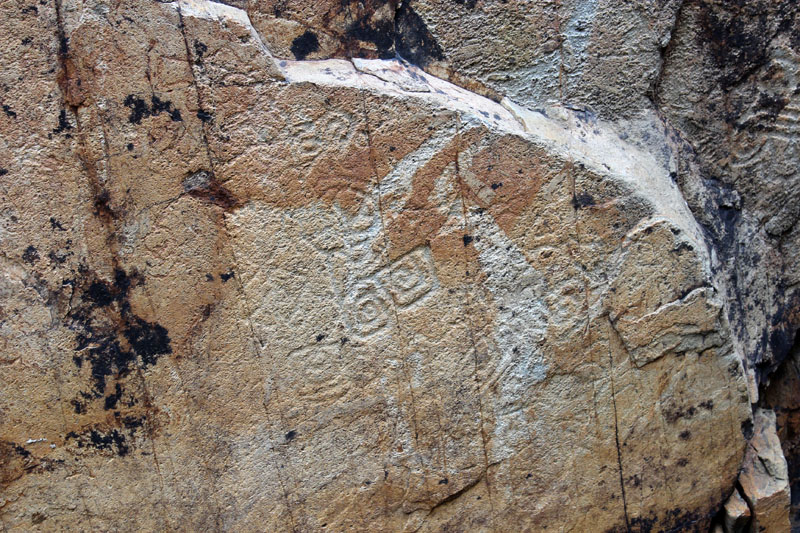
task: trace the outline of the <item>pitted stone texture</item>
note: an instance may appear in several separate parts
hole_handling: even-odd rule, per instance
[[[17,84],[4,102],[21,112],[1,119],[13,145],[2,157],[13,162],[3,182],[3,318],[2,387],[3,525],[8,531],[76,529],[117,530],[419,531],[521,529],[621,530],[644,526],[704,531],[733,484],[742,456],[750,414],[747,391],[703,237],[665,166],[589,117],[558,106],[543,113],[491,101],[398,62],[274,61],[241,10],[221,4],[188,0],[174,3],[76,3],[31,13],[14,4],[2,36],[38,28],[36,53],[9,42]]]

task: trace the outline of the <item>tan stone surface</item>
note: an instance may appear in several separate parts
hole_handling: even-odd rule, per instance
[[[243,10],[207,1],[105,3],[94,0],[45,4],[3,3],[3,103],[16,115],[0,115],[2,218],[0,397],[2,520],[5,530],[502,531],[706,530],[736,480],[751,414],[746,382],[704,236],[662,160],[623,140],[610,125],[559,105],[535,112],[511,101],[495,102],[396,61],[275,61]]]
[[[724,526],[724,530],[729,533],[743,533],[749,530],[752,513],[747,503],[737,488],[734,491],[725,503],[723,520]]]
[[[775,414],[769,410],[757,409],[753,418],[754,434],[748,445],[742,471],[739,477],[744,496],[753,510],[753,530],[771,532],[788,531],[790,526],[789,519],[790,492],[787,466],[775,428]]]

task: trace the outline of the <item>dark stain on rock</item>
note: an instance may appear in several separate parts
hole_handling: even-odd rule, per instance
[[[575,209],[580,209],[588,207],[595,205],[595,201],[591,194],[585,192],[581,192],[573,196],[572,200],[572,204]]]
[[[41,258],[37,250],[33,245],[29,245],[23,253],[22,256],[22,260],[27,263],[32,265]]]
[[[226,209],[231,209],[242,206],[242,202],[238,199],[215,178],[213,172],[206,170],[201,170],[191,174],[185,178],[182,184],[185,192],[194,197]]]
[[[4,104],[3,103],[2,108],[5,114],[11,118],[16,118],[17,116],[16,112],[13,111],[8,105]]]
[[[473,243],[473,237],[469,235],[466,234],[462,236],[462,240],[465,247],[469,245],[472,241]]]
[[[691,432],[688,430],[684,430],[679,434],[679,438],[682,440],[689,440],[691,437]]]
[[[321,342],[326,336],[327,335],[323,333],[316,335],[316,342]]]
[[[116,408],[117,404],[121,398],[123,392],[120,383],[115,383],[115,392],[105,397],[104,410],[111,410]]]
[[[144,100],[132,94],[127,96],[124,101],[124,105],[132,110],[128,119],[130,123],[137,124],[141,124],[142,119],[160,115],[163,112],[169,115],[172,121],[177,122],[182,120],[180,111],[174,107],[170,101],[164,101],[155,95],[152,96],[149,104]]]
[[[719,82],[723,90],[727,90],[738,83],[768,60],[768,47],[774,31],[770,30],[770,11],[761,7],[762,2],[745,3],[741,2],[700,2],[699,20],[702,30],[698,36],[700,45],[708,48],[712,59],[719,69]]]
[[[64,227],[62,226],[60,222],[53,217],[50,217],[49,221],[51,226],[51,229],[56,230],[62,231],[66,231]]]
[[[752,420],[747,419],[741,423],[741,431],[745,439],[749,441],[753,437],[754,431],[754,426]]]
[[[223,283],[227,282],[229,280],[234,277],[235,274],[233,270],[230,270],[226,273],[222,273],[221,272],[220,277]]]
[[[201,61],[204,55],[208,49],[206,45],[202,42],[196,39],[193,44],[195,52],[198,62]]]
[[[120,456],[124,456],[128,454],[130,450],[124,434],[115,429],[105,432],[98,431],[97,429],[92,429],[87,432],[79,434],[73,431],[67,434],[67,440],[75,440],[78,448],[91,447],[100,450],[105,450],[114,452]]]
[[[59,114],[57,126],[51,131],[56,134],[71,130],[74,128],[70,123],[67,118],[66,110],[62,109]],[[68,138],[71,135],[67,134]]]
[[[91,393],[85,393],[84,398],[100,398],[105,395],[107,378],[112,377],[116,380],[114,393],[103,401],[105,409],[115,409],[124,389],[118,382],[133,370],[155,365],[160,356],[172,353],[169,334],[163,326],[140,318],[130,310],[129,289],[144,282],[135,272],[130,275],[118,268],[112,282],[93,277],[85,281],[79,281],[74,291],[79,297],[68,315],[68,326],[77,332],[73,361],[80,369],[85,362],[90,365]]]
[[[291,430],[285,434],[285,438],[286,442],[289,442],[296,438],[297,434],[296,430]]]
[[[374,20],[366,16],[364,16],[352,23],[348,28],[346,32],[346,36],[350,41],[357,41],[366,42],[374,44],[377,50],[377,56],[382,59],[388,59],[394,57],[395,33],[395,26],[392,20]],[[351,51],[358,50],[359,46],[354,42],[348,44]]]
[[[86,292],[86,296],[98,307],[104,307],[110,305],[115,299],[110,290],[108,284],[99,280],[93,281]]]
[[[73,407],[74,412],[77,414],[84,414],[87,412],[86,405],[85,403],[80,401],[80,400],[74,398],[74,399],[70,400],[70,403]]]
[[[442,61],[446,59],[441,47],[429,30],[422,19],[411,7],[408,2],[403,2],[396,12],[395,23],[395,50],[404,59],[414,64],[424,67],[435,61]]]
[[[313,32],[308,30],[301,35],[294,39],[290,49],[296,60],[304,60],[309,55],[319,50],[319,43],[317,35]]]
[[[107,190],[102,190],[94,197],[95,216],[108,222],[116,218],[116,216],[110,205],[110,196]]]
[[[212,114],[202,109],[197,111],[196,115],[198,119],[205,123],[211,122],[214,118]]]
[[[128,320],[129,324],[123,331],[125,337],[128,341],[136,354],[141,357],[145,367],[155,365],[159,356],[172,353],[169,336],[167,330],[162,326],[156,323],[146,321],[132,314]]]
[[[501,182],[495,182],[490,185],[492,190],[496,190],[503,186],[503,183]]]
[[[686,409],[682,409],[673,405],[663,408],[663,416],[668,423],[673,424],[682,418],[691,419],[697,414],[697,410],[693,405]]]

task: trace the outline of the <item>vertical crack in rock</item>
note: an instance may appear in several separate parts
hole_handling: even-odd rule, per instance
[[[86,96],[79,92],[81,84],[76,72],[64,25],[62,0],[56,0],[55,5],[57,29],[59,69],[57,78],[64,102],[70,109],[76,121],[76,131],[78,146],[78,158],[87,177],[90,190],[94,196],[95,215],[101,220],[107,234],[105,242],[110,248],[112,264],[115,272],[124,272],[120,266],[118,252],[116,245],[114,219],[115,215],[109,205],[109,194],[102,186],[96,172],[96,167],[88,154],[86,135],[79,114],[79,109],[84,103]],[[143,334],[147,336],[150,326],[161,327],[144,322],[133,314],[129,319],[127,309],[123,307],[121,317],[125,326],[124,331],[117,332],[117,336],[126,336],[137,354],[144,358],[146,364],[149,357],[154,364],[153,357],[171,351],[167,337],[167,347],[163,350],[159,349],[155,352],[150,352],[149,344],[141,344],[142,349],[137,349],[137,343]],[[145,411],[149,414],[144,419],[145,431],[149,440],[155,468],[159,478],[161,492],[163,497],[163,478],[155,446],[152,424],[149,419],[154,413],[153,403],[140,365],[137,361],[133,364],[142,388]]]
[[[198,62],[194,61],[186,29],[186,24],[180,1],[175,6],[179,21],[179,25],[196,99],[196,103],[201,124],[202,143],[205,150],[209,171],[199,171],[205,173],[208,184],[201,184],[200,190],[207,194],[217,192],[211,203],[222,203],[223,208],[241,206],[240,201],[230,195],[224,187],[216,180],[215,161],[209,141],[207,128],[210,127],[200,114],[207,108],[204,104],[195,67],[199,68]],[[242,272],[235,250],[231,249],[231,254],[237,291],[244,302],[247,312],[247,322],[251,340],[259,344],[253,355],[260,359],[266,344],[256,332],[252,317],[254,307],[246,293],[243,279],[234,272]],[[285,477],[283,464],[273,464],[289,519],[292,532],[298,533],[302,519],[294,517],[297,512],[292,501]],[[230,233],[226,214],[224,210],[218,214],[218,221],[227,240],[230,240]],[[286,456],[288,452],[279,446],[277,451],[273,448],[279,462],[289,465],[289,461]],[[270,420],[274,415],[264,399],[262,405],[266,415]],[[281,427],[287,426],[281,412],[277,415],[281,422]],[[288,468],[288,476],[293,478],[292,469]],[[271,363],[274,356],[270,353],[268,357]],[[199,190],[194,186],[189,192]],[[292,479],[293,484],[297,487],[297,481]]]
[[[488,453],[488,439],[484,417],[482,383],[480,377],[480,370],[479,351],[474,332],[475,328],[472,319],[473,306],[472,289],[473,279],[471,274],[466,249],[472,238],[470,228],[463,182],[460,166],[459,157],[463,151],[462,140],[462,127],[460,116],[456,116],[456,146],[454,158],[455,178],[461,204],[463,223],[463,236],[464,249],[462,253],[464,262],[466,295],[465,302],[466,311],[464,314],[467,322],[473,356],[474,368],[474,377],[479,411],[480,431],[484,464],[484,476],[491,515],[490,519],[491,527],[494,528],[494,506],[492,494],[492,484],[490,480],[490,463]]]
[[[382,200],[381,181],[379,177],[373,149],[372,134],[366,100],[366,93],[362,87],[359,92],[365,127],[365,132],[368,148],[368,155],[372,177],[377,196],[377,204],[383,243],[382,252],[387,262],[389,261],[389,243],[385,223]],[[405,355],[408,347],[407,338],[402,330],[401,324],[394,299],[392,294],[392,312],[394,316],[395,326],[403,343],[402,349],[404,354],[402,358],[401,367],[407,383],[411,404],[415,444],[418,445],[419,437],[419,423],[414,390]]]
[[[623,468],[622,453],[619,435],[619,426],[614,375],[613,354],[609,349],[609,374],[614,421],[614,434],[616,449],[616,454],[618,469],[621,494],[626,530],[629,533],[631,532],[631,528],[628,510]],[[613,325],[609,319],[609,327],[613,329]]]

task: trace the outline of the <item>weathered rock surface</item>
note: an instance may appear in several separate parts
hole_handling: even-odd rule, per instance
[[[737,488],[734,491],[725,503],[723,510],[723,530],[727,533],[744,533],[750,530],[752,514],[749,506]]]
[[[780,441],[787,464],[791,496],[791,512],[792,528],[797,529],[800,525],[800,460],[800,395],[800,352],[796,348],[792,357],[786,360],[777,373],[771,377],[769,387],[766,389],[762,403],[767,407],[775,410],[777,434]]]
[[[775,428],[775,413],[757,408],[754,417],[754,435],[750,440],[743,465],[743,470],[739,477],[743,493],[755,515],[753,527],[753,531],[788,531],[790,526],[789,519],[790,492],[787,466]]]
[[[694,49],[706,10],[726,7],[670,2],[645,7],[592,2],[314,2],[60,1],[3,3],[0,139],[0,284],[0,452],[4,530],[465,531],[706,531],[734,488],[744,452],[779,463],[780,449],[758,410],[754,434],[750,401],[788,349],[797,321],[795,219],[781,188],[795,194],[795,130],[783,134],[780,155],[738,175],[719,157],[757,139],[791,110],[789,103],[739,136],[710,137],[715,125],[691,129],[681,90],[697,91],[694,111],[724,121],[704,75],[729,68],[715,59],[720,43]],[[765,55],[794,62],[790,31],[779,22]],[[763,498],[746,488],[739,476],[759,524],[779,523],[783,515],[761,514]],[[736,83],[755,85],[766,60],[736,78]],[[703,213],[704,202],[721,198],[742,214],[727,218],[723,200]],[[750,256],[752,271],[726,262]],[[685,88],[675,80],[696,67]],[[763,24],[793,14],[785,8]]]

